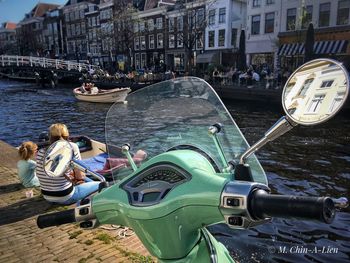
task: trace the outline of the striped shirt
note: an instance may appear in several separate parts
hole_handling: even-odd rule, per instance
[[[48,176],[45,172],[44,167],[44,163],[45,155],[47,148],[43,148],[38,151],[36,158],[37,163],[36,174],[40,182],[40,187],[43,195],[46,200],[53,202],[63,202],[68,200],[74,193],[74,186],[64,175],[55,177]],[[81,158],[80,152],[78,147],[75,143],[69,142],[72,147],[74,155],[74,159],[80,160]],[[69,171],[65,172],[68,173]]]

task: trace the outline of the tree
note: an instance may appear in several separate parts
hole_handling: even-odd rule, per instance
[[[184,48],[187,59],[185,67],[185,70],[191,75],[194,68],[194,52],[197,50],[204,50],[204,42],[205,30],[209,23],[208,19],[208,15],[205,10],[211,10],[210,6],[217,1],[213,0],[206,1],[202,0],[194,1],[179,0],[172,8],[172,10],[169,10],[167,19],[168,21],[168,32],[174,32],[174,33],[169,33],[169,36],[175,33],[174,28],[177,27],[176,36],[174,35],[174,39],[176,38],[178,43],[182,43]],[[175,21],[171,15],[172,12],[176,14],[177,19],[180,17],[183,17],[182,26],[182,30],[178,30],[181,24],[179,24],[179,20],[177,20],[177,26],[174,25]]]
[[[137,12],[137,6],[134,5],[132,0],[114,0],[114,6],[115,6],[113,22],[114,26],[114,43],[117,54],[122,54],[128,58],[129,64],[131,67],[134,63],[132,58],[133,56],[132,52],[135,38],[139,33],[135,31],[135,26],[139,24],[139,19],[135,15]]]
[[[245,43],[245,30],[242,29],[241,31],[240,38],[238,54],[238,61],[237,66],[238,70],[242,70],[242,71],[246,69],[246,60]]]
[[[314,55],[314,28],[312,23],[310,23],[308,28],[307,30],[305,42],[305,52],[304,63],[309,61],[313,59]]]

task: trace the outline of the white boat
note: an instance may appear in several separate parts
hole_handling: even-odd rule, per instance
[[[129,88],[117,88],[109,90],[105,90],[101,89],[98,90],[98,93],[93,94],[86,92],[82,92],[80,87],[73,89],[73,92],[75,96],[78,100],[90,102],[107,103],[124,102],[126,98],[128,93],[130,93],[131,89]]]

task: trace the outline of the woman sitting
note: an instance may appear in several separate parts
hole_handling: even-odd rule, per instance
[[[98,190],[100,182],[95,182],[90,179],[85,177],[80,171],[76,169],[67,171],[63,176],[51,177],[47,175],[44,169],[44,162],[46,149],[45,148],[38,150],[37,159],[37,177],[39,178],[42,195],[47,201],[66,205],[75,203]],[[68,141],[69,133],[67,127],[63,124],[58,123],[50,126],[49,133],[50,142],[51,144],[59,140],[64,140]],[[79,148],[75,143],[69,142],[72,148],[74,156],[73,159],[81,159]],[[74,184],[77,178],[80,184]],[[72,173],[75,175],[73,179],[71,177]],[[82,181],[78,179],[84,179]]]

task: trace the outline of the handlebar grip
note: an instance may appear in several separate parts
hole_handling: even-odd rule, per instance
[[[44,215],[40,215],[37,219],[37,226],[42,229],[47,227],[56,226],[69,223],[76,222],[75,213],[75,209],[68,209],[70,210],[62,211],[58,212]]]
[[[328,197],[309,197],[301,196],[279,195],[269,194],[265,191],[260,189],[252,192],[249,205],[249,213],[256,219],[263,219],[267,217],[281,217],[318,220],[329,224],[333,221],[335,214],[335,208],[333,200]]]

